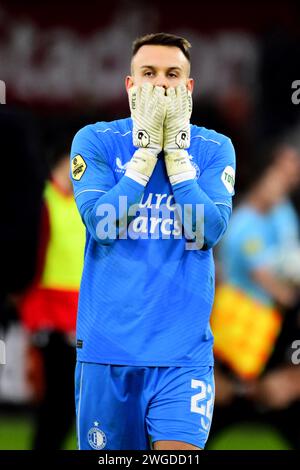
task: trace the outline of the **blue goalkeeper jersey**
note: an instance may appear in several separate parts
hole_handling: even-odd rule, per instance
[[[95,239],[87,229],[84,266],[80,289],[77,322],[77,359],[80,361],[119,365],[176,366],[213,365],[213,340],[209,320],[214,297],[214,265],[212,249],[193,249],[193,243],[179,233],[173,213],[174,197],[165,168],[162,152],[147,187],[141,187],[141,198],[138,205],[144,216],[140,224],[131,225],[131,235],[126,238],[120,237],[109,244]],[[125,176],[126,166],[136,149],[132,142],[132,120],[128,118],[111,122],[100,122],[84,127],[75,136],[71,151],[72,179],[77,206],[82,216],[88,203],[96,204],[97,200],[114,188],[122,178],[129,179]],[[191,125],[191,144],[188,152],[196,172],[197,181],[201,188],[214,203],[231,207],[232,202],[235,165],[235,153],[230,139],[214,131]]]

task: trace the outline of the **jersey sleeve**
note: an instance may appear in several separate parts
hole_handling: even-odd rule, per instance
[[[114,174],[109,164],[106,150],[104,144],[98,140],[90,126],[86,126],[77,132],[73,140],[71,151],[71,178],[74,190],[74,195],[77,206],[80,212],[83,205],[88,201],[98,199],[100,195],[105,193],[111,189],[116,183]]]
[[[203,190],[215,204],[223,204],[232,207],[232,198],[234,194],[235,171],[236,165],[234,148],[230,139],[226,139],[218,148],[207,164],[204,168],[200,175],[198,182]]]

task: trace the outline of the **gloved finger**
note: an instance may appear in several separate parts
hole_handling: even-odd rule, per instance
[[[138,98],[138,87],[136,86],[131,86],[128,91],[129,103],[131,111],[132,111],[136,110],[137,106]]]
[[[176,92],[174,87],[170,87],[166,90],[168,91],[166,92],[168,97],[172,100],[176,98]]]
[[[154,86],[153,97],[153,101],[155,106],[161,105],[159,104],[163,102],[164,92],[165,94],[165,89],[162,87],[156,86],[155,88]]]
[[[170,108],[171,104],[171,100],[169,96],[165,96],[163,98],[164,106],[166,113]]]
[[[177,106],[176,99],[176,92],[174,87],[169,87],[167,90],[167,112],[169,116],[169,117],[175,113],[176,113]]]
[[[190,91],[191,90],[187,90],[188,107],[188,111],[190,116],[191,116],[193,107],[192,95]]]
[[[153,87],[151,92],[147,98],[147,102],[145,108],[147,113],[152,114],[158,114],[162,112],[162,101],[164,90],[162,87]]]
[[[162,87],[156,86],[153,93],[154,97],[155,106],[158,106],[160,109],[163,105],[164,106],[165,89]]]
[[[154,88],[152,84],[148,82],[146,82],[142,85],[141,90],[141,100],[143,104],[149,101],[153,92]]]
[[[187,103],[187,91],[186,85],[185,85],[182,83],[176,87],[176,96],[180,104],[180,108],[184,108]]]
[[[170,87],[167,91],[167,97],[168,95],[170,102],[169,100],[167,111],[168,117],[171,119],[175,118],[180,112],[180,107],[176,93],[176,89],[174,87]]]
[[[185,96],[187,92],[187,88],[185,84],[183,83],[181,83],[176,87],[175,92],[176,90],[176,94],[178,97],[182,97]]]
[[[154,94],[159,98],[163,96],[164,96],[165,92],[165,88],[160,86],[155,86],[154,89]]]
[[[141,87],[143,91],[144,90],[146,92],[152,92],[154,88],[154,86],[149,82],[144,82]]]
[[[181,83],[183,84],[178,85],[176,89],[176,92],[180,107],[182,112],[185,112],[191,114],[192,110],[192,97],[190,92],[187,88],[185,84]]]

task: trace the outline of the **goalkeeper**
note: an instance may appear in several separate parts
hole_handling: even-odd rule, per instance
[[[193,80],[190,76],[190,44],[186,39],[169,34],[159,33],[145,36],[134,41],[130,75],[125,78],[132,118],[87,125],[75,135],[71,152],[71,174],[77,206],[86,227],[86,241],[84,267],[80,291],[77,326],[76,404],[78,449],[114,450],[135,449],[198,449],[204,447],[210,428],[214,404],[213,341],[209,321],[214,295],[214,266],[212,249],[225,232],[231,212],[232,197],[234,193],[235,154],[230,139],[214,131],[191,124]]]

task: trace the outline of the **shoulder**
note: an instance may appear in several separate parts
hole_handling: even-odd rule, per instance
[[[214,130],[192,125],[191,128],[191,143],[190,150],[191,154],[198,155],[201,161],[202,166],[205,167],[212,164],[229,165],[235,168],[235,153],[233,145],[229,137]]]
[[[110,121],[101,121],[91,124],[86,125],[77,132],[74,138],[83,138],[95,141],[95,142],[107,139],[114,137],[123,137],[132,133],[132,121],[129,117],[125,119]]]
[[[72,149],[72,154],[79,153],[87,151],[90,155],[95,155],[99,154],[104,156],[109,159],[115,152],[117,148],[124,148],[130,146],[132,143],[131,133],[132,135],[132,120],[128,118],[114,121],[102,121],[87,125],[80,129],[76,134],[73,140]]]
[[[227,143],[231,143],[231,139],[223,134],[211,129],[208,129],[204,127],[200,127],[196,125],[191,125],[191,141],[202,143],[204,145],[216,150],[217,148],[222,146],[222,145]]]

